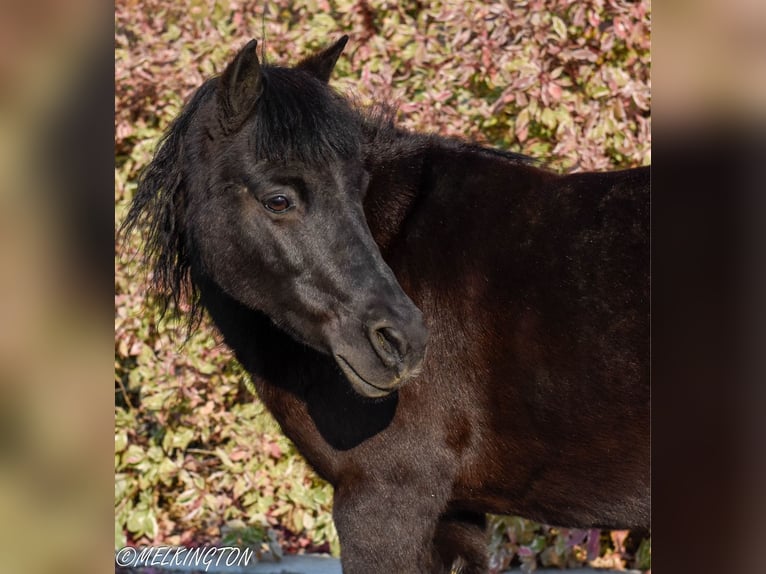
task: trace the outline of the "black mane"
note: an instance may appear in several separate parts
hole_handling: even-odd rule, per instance
[[[264,89],[255,108],[253,116],[248,126],[251,150],[257,161],[295,161],[311,164],[322,164],[335,159],[348,159],[360,156],[362,144],[362,133],[359,113],[340,95],[306,72],[273,66],[263,66],[262,70]]]
[[[190,331],[201,321],[202,309],[199,303],[199,294],[190,277],[190,255],[181,226],[183,204],[185,200],[183,162],[188,151],[186,136],[200,108],[216,90],[217,78],[212,78],[204,83],[192,96],[161,138],[153,159],[140,175],[136,192],[129,211],[121,226],[120,233],[125,237],[138,227],[144,230],[144,244],[143,261],[147,268],[151,269],[150,286],[160,302],[163,316],[169,309],[178,314],[181,303],[185,301],[190,307],[188,315]]]

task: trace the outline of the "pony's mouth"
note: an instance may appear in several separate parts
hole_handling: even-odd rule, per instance
[[[356,391],[365,396],[371,398],[379,398],[388,395],[396,389],[391,388],[387,389],[382,387],[377,386],[363,378],[351,365],[347,359],[340,355],[335,354],[335,358],[337,363],[346,377],[352,385]]]

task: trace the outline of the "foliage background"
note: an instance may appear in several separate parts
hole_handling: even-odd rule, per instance
[[[290,63],[346,33],[352,38],[338,64],[332,85],[362,102],[385,101],[398,105],[400,124],[410,129],[463,137],[532,155],[558,170],[611,169],[650,164],[650,2],[646,0],[535,0],[512,2],[313,0],[258,2],[243,0],[116,0],[115,205],[117,222],[121,221],[135,189],[137,175],[149,160],[160,135],[195,88],[217,72],[250,37],[258,38],[269,62]],[[158,306],[146,293],[146,277],[140,266],[140,237],[115,243],[115,544],[196,544],[221,541],[267,547],[273,551],[340,550],[330,514],[332,491],[307,466],[251,391],[248,378],[208,325],[187,339],[181,324],[160,317]],[[527,570],[541,564],[650,567],[650,542],[644,533],[559,530],[516,518],[495,518],[492,523],[490,545],[496,570],[519,562]]]

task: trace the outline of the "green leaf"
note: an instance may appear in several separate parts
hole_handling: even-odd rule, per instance
[[[158,476],[160,480],[167,486],[171,486],[173,477],[177,474],[177,467],[173,461],[165,457],[160,463],[158,469]]]
[[[542,112],[540,119],[541,123],[547,127],[553,129],[557,124],[558,123],[556,115],[552,109],[548,108],[544,108]]]
[[[115,433],[115,453],[122,452],[127,447],[128,441],[127,432],[123,430]]]
[[[123,455],[122,460],[123,465],[135,465],[141,462],[145,458],[145,454],[143,450],[139,445],[131,444]]]
[[[117,505],[131,494],[134,489],[134,480],[130,475],[123,473],[119,473],[115,475],[114,483],[115,491],[115,504]]]
[[[643,571],[651,569],[651,539],[647,538],[642,541],[637,549],[635,559],[637,568]]]
[[[167,453],[174,449],[185,450],[194,437],[194,431],[189,428],[184,427],[169,431],[166,434],[163,440],[163,447]]]
[[[152,411],[159,411],[164,409],[169,398],[174,395],[176,391],[173,389],[168,389],[152,394],[142,396],[141,401],[143,407]]]
[[[165,457],[165,455],[160,447],[155,445],[151,445],[147,451],[146,455],[148,459],[154,462],[158,462],[162,461]]]
[[[565,24],[562,19],[556,16],[552,16],[552,26],[554,30],[562,39],[566,39],[567,35],[567,29]]]
[[[341,549],[339,539],[336,535],[335,537],[329,540],[330,546],[330,551],[332,556],[336,557],[340,557]]]
[[[309,513],[304,513],[302,519],[302,527],[307,531],[311,531],[314,527],[316,522],[314,516]]]
[[[257,393],[253,383],[249,376],[246,375],[241,378],[242,383],[245,387],[253,396],[257,396]]]
[[[225,467],[231,467],[235,466],[225,451],[219,447],[215,449],[215,453],[219,458]]]
[[[114,535],[115,533],[114,544],[115,550],[125,547],[127,544],[127,538],[121,524],[117,521],[115,521],[114,530],[115,528]]]
[[[156,535],[158,526],[153,512],[147,508],[138,508],[129,516],[127,523],[127,529],[138,536],[146,536],[153,539]]]
[[[530,549],[537,554],[541,552],[545,548],[547,544],[545,536],[536,536],[533,540],[529,546]]]

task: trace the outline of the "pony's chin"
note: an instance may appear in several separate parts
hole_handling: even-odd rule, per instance
[[[336,362],[354,390],[359,394],[368,398],[381,398],[389,395],[397,389],[396,380],[393,381],[394,384],[388,387],[378,386],[363,378],[343,356],[335,354],[334,357]]]

